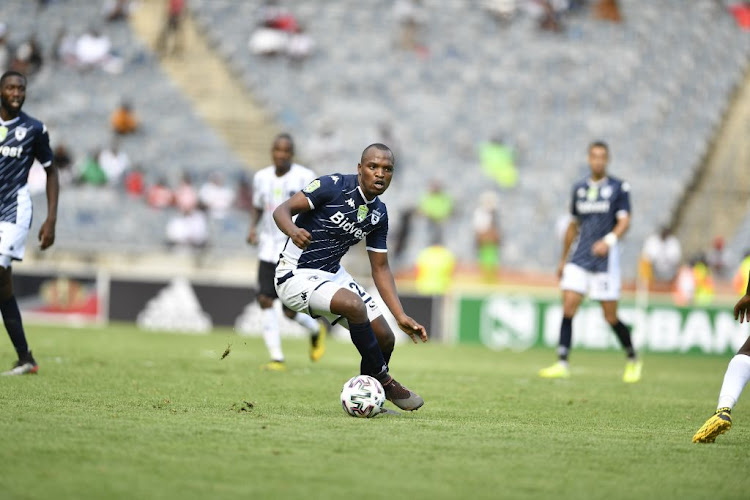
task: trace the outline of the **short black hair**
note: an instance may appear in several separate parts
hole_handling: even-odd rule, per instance
[[[393,163],[395,163],[395,156],[392,151],[389,147],[381,143],[373,143],[366,147],[363,151],[361,155],[360,163],[362,163],[365,155],[372,148],[373,148],[390,153]]]
[[[282,140],[288,140],[291,146],[292,152],[293,154],[295,150],[295,146],[294,141],[292,137],[289,133],[283,132],[278,134],[277,134],[274,139],[273,144],[275,145],[277,141]]]
[[[589,153],[592,149],[597,148],[603,148],[609,155],[609,147],[607,143],[601,140],[597,140],[590,143],[588,149]]]
[[[13,77],[15,76],[23,79],[25,84],[27,83],[27,79],[25,75],[17,71],[13,70],[8,70],[0,76],[0,88],[4,83],[6,79],[6,78]]]

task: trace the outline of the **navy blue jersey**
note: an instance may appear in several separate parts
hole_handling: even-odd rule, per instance
[[[28,175],[35,158],[46,168],[52,164],[53,155],[49,143],[49,139],[46,127],[39,121],[22,112],[17,117],[9,121],[5,122],[0,119],[0,221],[5,222],[17,223],[19,201],[23,206],[30,205],[30,198],[27,186]]]
[[[570,262],[592,272],[607,272],[609,256],[597,257],[592,254],[592,245],[610,232],[615,226],[619,217],[630,214],[631,210],[629,193],[630,188],[628,183],[613,177],[607,177],[595,183],[589,179],[585,179],[575,184],[572,191],[571,214],[577,219],[579,226],[579,233],[577,243]],[[610,249],[610,253],[617,251],[617,244]]]
[[[307,230],[312,235],[312,241],[308,248],[301,250],[288,238],[281,256],[289,263],[299,268],[319,269],[327,272],[336,273],[340,266],[340,261],[350,247],[365,239],[367,251],[387,252],[386,240],[388,227],[386,205],[377,197],[367,202],[358,184],[357,175],[334,174],[317,178],[302,190],[310,204],[311,210],[298,215],[295,224],[299,227]]]

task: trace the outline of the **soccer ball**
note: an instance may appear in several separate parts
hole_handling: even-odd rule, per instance
[[[358,375],[347,381],[344,385],[341,394],[341,400],[342,406],[345,412],[354,417],[363,418],[372,418],[380,413],[385,402],[385,392],[380,382],[376,379],[372,377],[364,375]]]

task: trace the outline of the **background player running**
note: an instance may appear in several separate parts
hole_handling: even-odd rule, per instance
[[[570,375],[568,361],[572,340],[572,320],[587,292],[591,299],[600,302],[605,319],[614,331],[626,352],[628,359],[623,377],[624,381],[630,383],[640,381],[642,365],[636,358],[629,328],[618,319],[617,310],[621,287],[618,241],[629,228],[631,210],[628,183],[614,177],[608,176],[606,170],[609,159],[609,148],[605,142],[594,142],[588,148],[588,161],[591,173],[589,178],[577,182],[573,188],[571,206],[572,218],[565,235],[562,255],[558,270],[563,292],[563,318],[561,324],[557,363],[540,371],[540,376],[547,378],[564,378]],[[569,262],[568,256],[576,237],[578,242]]]
[[[46,168],[47,217],[38,234],[41,250],[46,249],[54,243],[59,189],[57,169],[52,164],[53,155],[50,148],[47,130],[45,125],[21,111],[25,98],[27,80],[25,76],[17,72],[9,71],[0,76],[0,309],[6,329],[18,355],[18,360],[10,371],[3,375],[18,375],[38,372],[38,366],[28,346],[19,309],[13,292],[11,264],[13,260],[22,260],[32,216],[31,196],[26,182],[35,158]]]
[[[275,267],[287,238],[278,228],[273,220],[273,211],[283,202],[309,184],[316,177],[313,171],[293,162],[294,144],[292,137],[287,134],[278,134],[272,144],[271,153],[273,164],[258,171],[253,178],[253,203],[248,242],[258,246],[259,267],[258,272],[258,282],[259,286],[258,301],[262,311],[263,337],[271,358],[270,362],[262,366],[263,369],[280,371],[285,369],[278,318],[272,304],[277,297],[274,285]],[[302,326],[309,332],[311,340],[310,358],[314,361],[320,360],[325,351],[324,343],[327,326],[323,321],[317,321],[306,314],[294,311],[283,305],[284,314]]]
[[[386,207],[379,197],[389,186],[394,172],[394,155],[384,144],[372,144],[363,151],[356,175],[335,174],[318,178],[275,210],[274,218],[279,228],[289,237],[276,270],[276,287],[280,298],[290,308],[344,322],[348,326],[352,340],[361,355],[361,373],[375,377],[384,385],[387,399],[403,410],[417,410],[424,402],[422,398],[401,385],[389,375],[388,366],[395,342],[394,334],[373,299],[340,264],[340,260],[350,247],[365,238],[374,283],[383,300],[396,319],[400,328],[414,340],[427,341],[426,329],[405,313],[398,297],[393,276],[388,263],[386,242],[388,223]],[[299,213],[296,222],[291,218]]]
[[[716,412],[704,424],[696,433],[693,438],[693,443],[713,443],[718,436],[731,428],[732,424],[731,411],[738,400],[744,388],[750,380],[750,336],[729,363],[720,391]],[[750,322],[750,277],[749,275],[746,293],[737,303],[734,308],[734,315],[736,320]]]

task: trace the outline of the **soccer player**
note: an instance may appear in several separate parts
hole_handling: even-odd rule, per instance
[[[11,264],[13,260],[22,260],[32,215],[31,199],[27,182],[28,174],[36,158],[46,169],[47,217],[38,234],[41,250],[46,249],[54,243],[59,187],[57,169],[52,163],[53,156],[46,127],[44,124],[21,111],[25,98],[27,80],[23,74],[9,70],[0,77],[0,309],[6,329],[18,355],[18,360],[11,370],[2,374],[7,375],[19,375],[38,372],[38,366],[28,346],[19,309],[13,293]]]
[[[273,142],[271,152],[273,164],[257,172],[253,179],[253,205],[251,209],[251,224],[247,240],[250,244],[258,245],[259,264],[258,275],[259,288],[258,301],[262,311],[263,337],[271,358],[270,362],[261,367],[266,370],[283,371],[285,367],[278,321],[273,305],[277,296],[274,284],[274,275],[277,262],[287,238],[277,227],[273,219],[273,211],[284,201],[307,186],[316,177],[313,171],[293,162],[294,144],[292,137],[288,134],[278,134]],[[288,308],[282,304],[285,315],[302,326],[309,332],[311,340],[310,358],[314,361],[320,360],[325,351],[324,342],[327,326],[323,321],[317,321],[308,315]]]
[[[609,161],[609,148],[605,142],[595,142],[589,145],[588,154],[590,176],[576,183],[573,188],[571,206],[572,217],[565,235],[562,255],[558,270],[563,294],[563,318],[561,324],[557,363],[540,371],[540,376],[546,378],[566,378],[570,376],[568,361],[572,340],[572,321],[586,293],[592,299],[600,302],[605,320],[611,326],[627,354],[627,361],[622,381],[629,383],[637,382],[641,379],[642,362],[637,359],[632,343],[630,329],[618,319],[617,310],[621,287],[618,241],[629,228],[631,211],[628,182],[607,175],[607,165]],[[577,238],[577,244],[569,261],[568,256]]]
[[[374,377],[382,383],[387,399],[403,410],[416,410],[424,404],[423,399],[400,384],[390,375],[388,365],[395,343],[394,334],[370,294],[341,266],[340,261],[349,248],[364,239],[370,261],[372,278],[383,300],[403,331],[416,343],[418,338],[424,342],[428,339],[426,329],[405,313],[398,297],[393,276],[388,263],[386,241],[388,222],[386,206],[378,197],[389,187],[394,171],[394,155],[387,146],[377,143],[364,148],[356,175],[334,174],[317,178],[275,210],[274,219],[281,230],[288,237],[276,270],[276,289],[283,303],[297,311],[307,311],[313,316],[322,316],[347,325],[352,340],[361,356],[360,373]]]
[[[696,433],[693,438],[693,443],[713,443],[717,436],[728,431],[732,427],[731,410],[737,402],[744,388],[750,380],[750,336],[729,363],[720,391],[717,408],[715,412]],[[745,295],[738,301],[734,308],[735,319],[744,322],[750,322],[750,275]]]

